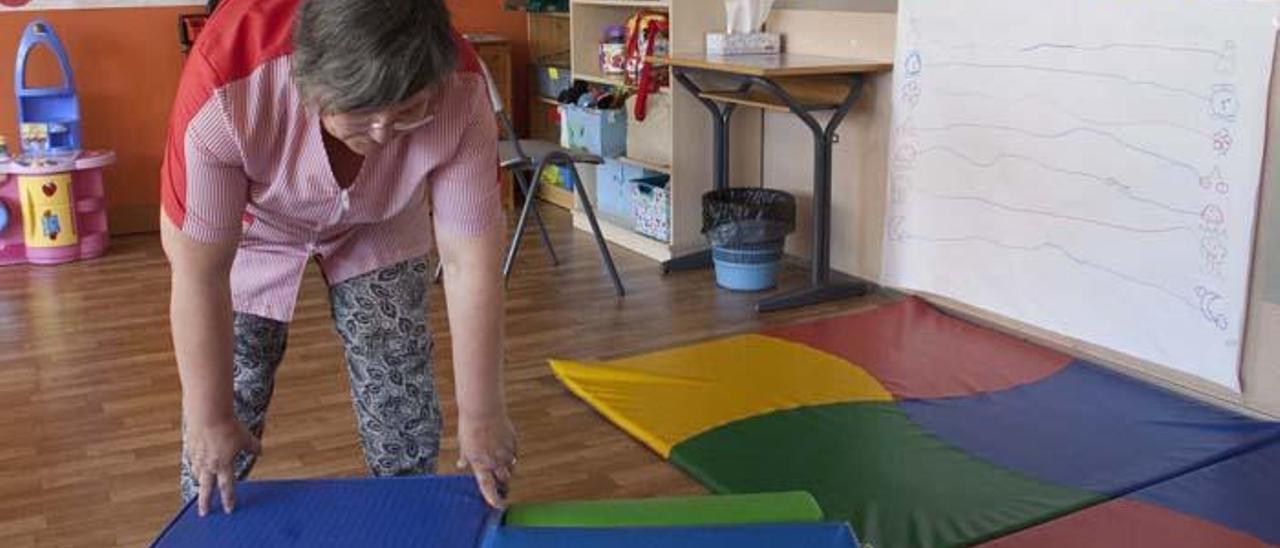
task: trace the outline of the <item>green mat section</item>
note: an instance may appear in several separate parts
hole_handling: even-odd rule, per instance
[[[684,526],[819,522],[823,516],[818,504],[812,496],[803,492],[784,492],[757,494],[644,499],[638,500],[514,504],[505,514],[505,524],[514,526],[537,527],[623,527]]]
[[[879,548],[963,546],[987,540],[1076,510],[1106,499],[1101,495],[1042,482],[966,455],[919,427],[892,403],[853,403],[796,409],[742,420],[699,435],[675,447],[670,460],[719,493],[733,493],[802,490],[814,495],[829,520],[849,520],[862,541]]]

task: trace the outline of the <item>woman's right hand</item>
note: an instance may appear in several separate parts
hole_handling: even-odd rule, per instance
[[[198,484],[198,509],[201,516],[207,515],[214,487],[220,490],[225,513],[230,512],[235,506],[235,461],[241,451],[259,454],[260,444],[235,417],[233,410],[234,392],[233,311],[230,284],[230,273],[238,248],[237,240],[204,243],[188,236],[165,215],[161,215],[162,243],[172,269],[170,321],[182,390],[182,406],[185,422],[185,446],[193,475]]]
[[[188,422],[186,430],[186,446],[192,471],[198,483],[198,512],[201,517],[207,515],[215,487],[219,489],[224,513],[230,513],[235,507],[235,463],[238,455],[243,451],[256,455],[261,454],[261,444],[238,419],[230,418]]]

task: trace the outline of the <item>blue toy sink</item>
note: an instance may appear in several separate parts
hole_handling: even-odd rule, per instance
[[[41,124],[46,125],[48,136],[47,144],[37,145],[23,141],[21,146],[24,153],[34,155],[57,155],[73,153],[81,149],[80,111],[73,76],[65,49],[50,25],[42,19],[37,18],[26,27],[19,45],[14,79],[18,110],[18,117],[20,125]],[[29,88],[26,84],[26,68],[30,54],[36,47],[42,45],[49,48],[56,57],[63,77],[62,86],[44,88]]]

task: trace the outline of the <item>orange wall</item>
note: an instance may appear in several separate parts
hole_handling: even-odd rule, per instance
[[[513,72],[513,117],[522,132],[527,118],[529,84],[528,79],[528,39],[526,15],[522,12],[501,10],[501,0],[446,0],[454,19],[454,23],[462,32],[496,34],[511,40],[513,52],[512,68]]]
[[[48,20],[67,48],[80,97],[85,147],[115,149],[119,162],[107,172],[110,221],[115,234],[155,230],[158,216],[158,173],[163,150],[167,118],[182,62],[176,33],[178,14],[203,11],[200,6],[89,10],[10,11],[0,7],[0,132],[14,150],[17,142],[16,109],[13,96],[13,68],[18,40],[27,22],[38,15]],[[464,32],[501,34],[514,42],[515,91],[520,97],[527,88],[527,58],[525,17],[522,13],[501,11],[500,0],[449,0],[458,27]],[[42,84],[51,81],[56,69],[41,62],[33,83]],[[523,119],[524,98],[516,97],[517,120]]]
[[[165,124],[182,62],[176,36],[177,14],[198,11],[200,7],[167,8],[24,12],[0,11],[0,134],[4,135],[12,150],[17,148],[16,108],[13,93],[13,69],[18,41],[26,24],[37,15],[49,21],[67,49],[81,104],[84,146],[91,148],[109,148],[118,152],[118,163],[107,172],[111,224],[114,232],[130,232],[155,228],[159,169],[165,134]],[[46,83],[57,70],[41,62],[37,83]]]

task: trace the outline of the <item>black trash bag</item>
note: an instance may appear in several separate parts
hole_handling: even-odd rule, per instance
[[[709,192],[703,195],[703,233],[714,246],[726,246],[757,244],[782,240],[795,229],[796,205],[794,196],[782,191],[758,188],[731,188]]]

